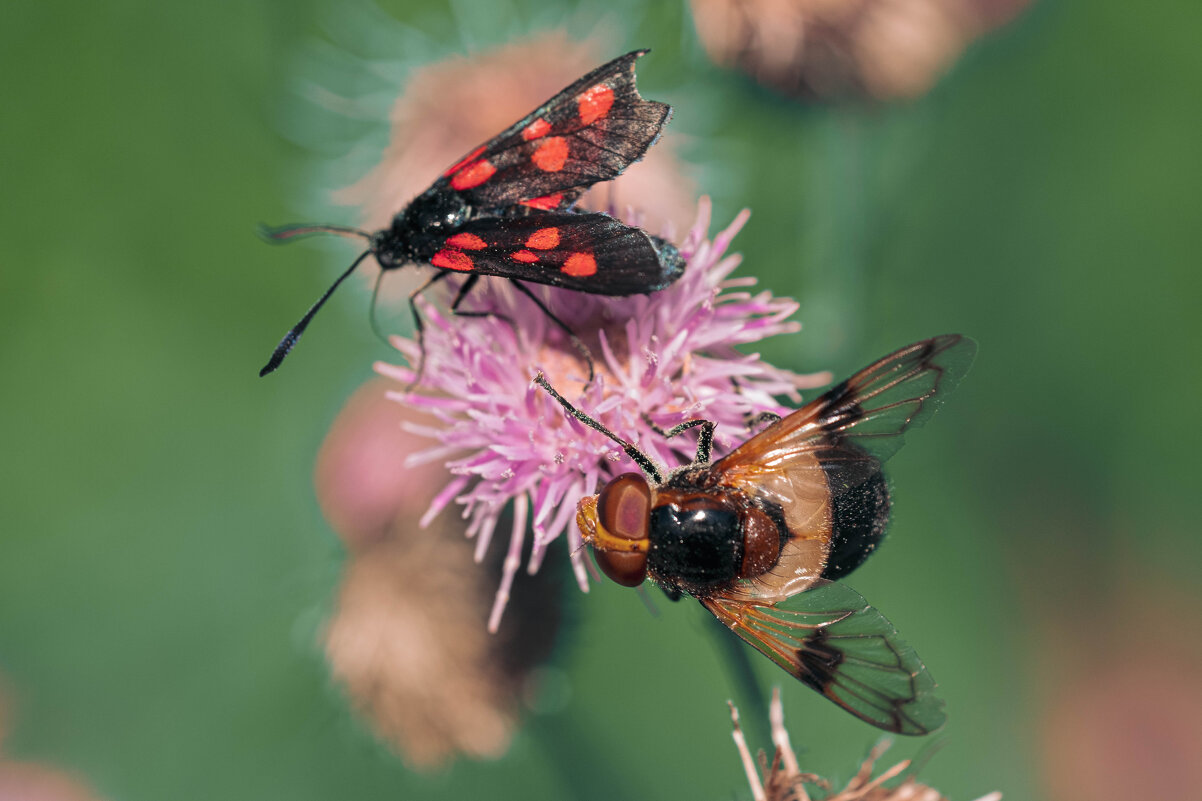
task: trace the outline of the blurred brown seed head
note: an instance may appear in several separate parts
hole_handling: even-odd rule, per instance
[[[485,625],[499,578],[499,551],[477,564],[461,518],[445,512],[424,529],[417,522],[448,475],[440,463],[407,467],[403,463],[417,445],[426,446],[428,441],[402,430],[402,424],[424,422],[417,411],[385,399],[381,381],[372,381],[359,390],[339,415],[319,454],[315,481],[323,512],[351,551],[334,614],[325,634],[325,647],[332,673],[377,735],[417,768],[437,768],[461,754],[476,758],[497,758],[506,751],[522,712],[522,701],[532,674],[548,656],[559,624],[559,580],[552,574],[527,577],[515,587],[512,609],[499,635],[490,635]]]
[[[514,596],[526,596],[527,604],[514,604],[500,634],[491,636],[485,627],[497,573],[474,563],[471,548],[460,527],[441,518],[426,530],[418,530],[412,520],[399,520],[390,538],[354,554],[347,566],[335,616],[326,634],[326,649],[334,677],[345,687],[355,706],[379,736],[391,745],[415,768],[438,768],[460,754],[479,759],[496,759],[505,753],[518,723],[524,691],[532,672],[548,655],[559,621],[555,582],[536,577],[518,586]]]
[[[927,92],[974,38],[1016,16],[1031,0],[690,0],[698,33],[711,60],[721,65],[738,67],[762,83],[794,96],[824,100],[863,97],[886,101],[917,97]]]
[[[391,113],[392,137],[379,165],[362,179],[334,195],[337,202],[362,206],[361,224],[371,231],[387,226],[394,215],[435,180],[441,171],[527,114],[581,76],[621,53],[597,40],[577,41],[560,32],[552,32],[467,57],[454,57],[414,71]],[[671,123],[660,142],[616,180],[596,186],[582,197],[579,206],[599,210],[634,206],[645,215],[645,227],[655,233],[670,221],[680,230],[686,228],[695,214],[695,191],[672,150]]]

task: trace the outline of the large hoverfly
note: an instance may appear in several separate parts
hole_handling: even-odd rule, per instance
[[[922,735],[938,729],[945,721],[942,701],[934,696],[935,684],[921,661],[886,618],[853,590],[836,582],[862,563],[882,539],[889,517],[890,495],[881,464],[903,444],[903,433],[928,419],[940,401],[961,380],[975,355],[975,342],[960,335],[945,335],[909,345],[865,368],[809,404],[776,421],[720,459],[710,461],[714,422],[694,419],[663,433],[671,437],[691,428],[700,427],[695,461],[665,474],[649,457],[565,400],[540,374],[535,380],[576,419],[616,441],[644,473],[624,473],[578,504],[577,523],[601,570],[620,585],[637,587],[648,576],[672,597],[690,594],[729,628],[792,675],[867,723],[899,734]]]

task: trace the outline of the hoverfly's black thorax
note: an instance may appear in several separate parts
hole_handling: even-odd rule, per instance
[[[699,493],[686,495],[682,493],[678,499],[657,505],[650,514],[648,570],[662,582],[695,595],[701,595],[729,584],[737,576],[742,563],[742,541],[739,510],[723,496]]]
[[[693,464],[676,470],[671,473],[663,484],[664,489],[674,489],[687,491],[712,490],[719,488],[716,479],[710,465],[700,464]]]

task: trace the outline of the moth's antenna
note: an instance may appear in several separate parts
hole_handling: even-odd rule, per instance
[[[335,281],[292,329],[291,328],[276,347],[267,364],[259,371],[259,376],[263,377],[277,369],[301,336],[311,320],[317,312],[333,293],[338,286],[373,252],[369,249],[358,256],[346,271],[341,275]]]
[[[261,224],[258,229],[259,235],[266,240],[272,242],[285,242],[294,239],[319,234],[333,234],[346,237],[358,236],[370,240],[372,235],[368,232],[353,227],[323,224],[305,224],[276,227],[267,226]]]

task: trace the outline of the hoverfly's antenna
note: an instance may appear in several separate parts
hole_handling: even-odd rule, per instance
[[[333,234],[346,237],[361,237],[370,241],[372,237],[371,233],[353,227],[323,224],[306,224],[276,227],[268,226],[261,224],[258,229],[259,235],[267,241],[278,243],[317,234]]]
[[[663,474],[649,457],[632,444],[619,437],[598,421],[577,409],[551,386],[547,381],[544,375],[541,371],[532,379],[549,394],[570,414],[582,423],[606,436],[620,446],[623,450],[643,471],[656,485],[663,484]]]
[[[369,249],[358,256],[342,275],[341,274],[314,305],[310,308],[296,325],[292,327],[275,348],[268,362],[259,372],[259,376],[263,377],[277,369],[301,336],[311,320],[336,289],[373,251]]]

